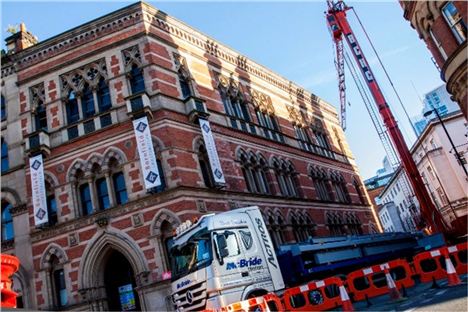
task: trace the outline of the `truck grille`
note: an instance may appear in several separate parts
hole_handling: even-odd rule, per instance
[[[203,310],[206,305],[206,282],[203,282],[182,290],[173,294],[173,300],[175,303],[175,307],[177,311],[196,311]],[[190,303],[188,298],[192,298]],[[190,295],[186,294],[190,291]]]

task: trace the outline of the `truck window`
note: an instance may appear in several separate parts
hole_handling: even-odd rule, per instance
[[[230,231],[225,231],[217,234],[220,235],[224,235],[224,236],[226,240],[226,248],[229,254],[225,257],[230,257],[235,256],[240,254],[240,250],[237,238],[235,233]]]

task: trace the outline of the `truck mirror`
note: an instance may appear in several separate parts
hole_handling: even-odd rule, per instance
[[[222,234],[216,234],[216,238],[217,252],[219,256],[219,260],[221,265],[224,263],[223,258],[227,256],[228,256],[229,252],[228,252],[226,239],[224,235]]]

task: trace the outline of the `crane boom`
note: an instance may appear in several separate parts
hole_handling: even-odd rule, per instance
[[[341,1],[335,2],[328,0],[328,10],[326,16],[333,37],[336,44],[344,38],[349,46],[355,60],[373,97],[383,121],[388,131],[408,176],[417,198],[420,204],[421,214],[427,224],[431,227],[431,231],[440,232],[445,232],[447,228],[440,213],[433,204],[426,189],[401,132],[395,119],[373,74],[371,69],[347,20],[346,13],[348,7]]]

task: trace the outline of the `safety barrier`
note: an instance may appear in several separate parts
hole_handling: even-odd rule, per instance
[[[353,299],[356,301],[364,300],[366,297],[370,298],[382,295],[389,292],[389,288],[387,284],[387,279],[385,275],[385,268],[388,269],[398,289],[404,286],[406,288],[414,286],[414,281],[412,278],[412,271],[408,263],[405,260],[399,259],[386,263],[355,271],[348,274],[347,279],[347,285],[349,290],[353,295]]]
[[[414,256],[413,261],[416,272],[420,277],[420,281],[423,283],[432,282],[430,281],[446,278],[447,274],[445,268],[445,259],[443,255],[447,248],[446,246],[441,248],[435,249],[430,251],[426,251],[418,254]]]
[[[231,304],[227,306],[223,307],[216,311],[223,312],[247,312],[251,311],[266,312],[276,311],[280,312],[284,312],[284,308],[279,297],[273,293],[269,293],[269,294],[262,296],[249,299]],[[213,309],[208,312],[215,312]]]
[[[339,287],[343,285],[343,283],[339,277],[333,277],[318,281],[308,283],[308,284],[288,289],[284,292],[283,298],[284,306],[287,311],[321,311],[331,309],[341,305],[340,291]]]
[[[448,251],[451,257],[453,263],[458,274],[467,274],[468,272],[468,265],[467,261],[468,251],[468,242],[464,242],[453,246],[448,246]]]

